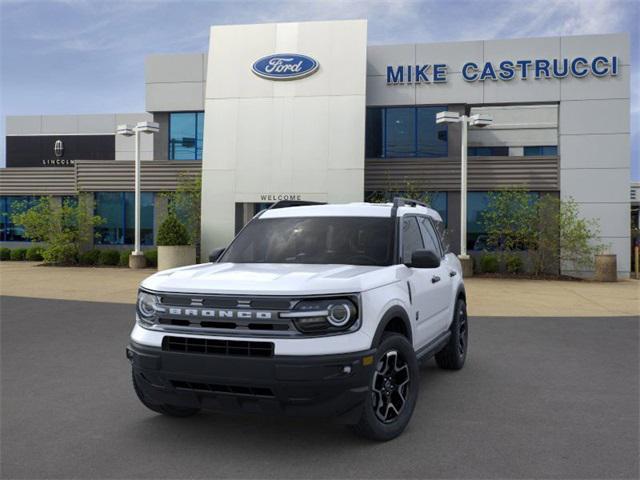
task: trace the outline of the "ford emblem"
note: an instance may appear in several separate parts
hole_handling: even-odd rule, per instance
[[[259,59],[253,64],[252,69],[253,73],[262,78],[274,80],[292,80],[306,77],[316,72],[319,66],[318,62],[312,58],[301,54],[276,54],[263,57]]]

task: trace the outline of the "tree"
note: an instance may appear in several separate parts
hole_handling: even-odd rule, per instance
[[[157,242],[159,246],[180,246],[189,245],[189,235],[187,229],[179,220],[175,214],[170,213],[161,224],[159,228]]]
[[[530,193],[523,189],[506,189],[488,193],[488,207],[481,215],[481,223],[487,235],[487,244],[497,250],[511,251],[518,250],[524,250],[530,248],[535,240],[535,220],[536,216],[535,199]]]
[[[189,243],[196,246],[200,244],[201,214],[201,199],[202,181],[200,176],[189,175],[185,173],[181,173],[179,177],[178,184],[175,192],[169,192],[164,194],[168,200],[168,207],[169,213],[176,216],[186,228],[189,238]]]
[[[64,199],[60,205],[50,197],[41,197],[35,206],[30,207],[25,203],[20,203],[15,206],[11,217],[14,224],[24,227],[24,236],[33,241],[38,241],[47,243],[42,252],[43,259],[46,263],[57,264],[70,264],[77,263],[81,246],[91,240],[94,235],[93,228],[105,222],[102,218],[91,213],[92,206],[84,196],[80,196],[78,200],[74,199]]]

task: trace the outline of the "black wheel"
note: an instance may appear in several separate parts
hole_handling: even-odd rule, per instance
[[[419,372],[417,360],[412,346],[406,338],[398,334],[384,334],[376,355],[376,365],[371,378],[370,392],[365,401],[361,418],[353,428],[356,433],[370,439],[380,441],[388,441],[400,435],[406,427],[412,415],[417,400],[419,388]]]
[[[188,417],[196,414],[201,410],[197,408],[180,407],[164,404],[156,404],[150,401],[144,394],[138,383],[135,373],[132,372],[132,378],[134,390],[142,404],[154,412],[173,417]]]
[[[452,370],[458,370],[463,367],[466,359],[468,344],[468,321],[466,307],[466,302],[462,299],[458,299],[456,303],[456,308],[450,329],[451,333],[450,339],[443,349],[435,355],[436,362],[440,368]]]

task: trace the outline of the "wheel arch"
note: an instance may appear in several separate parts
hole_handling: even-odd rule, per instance
[[[405,336],[412,345],[413,343],[411,323],[410,324],[409,316],[403,307],[396,305],[389,308],[382,317],[375,332],[372,343],[372,347],[379,345],[384,333],[389,331],[399,333]]]

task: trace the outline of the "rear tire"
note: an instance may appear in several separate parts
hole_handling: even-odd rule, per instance
[[[435,359],[438,366],[443,369],[452,370],[460,370],[464,365],[466,359],[468,344],[468,321],[466,307],[466,302],[460,297],[456,303],[456,308],[450,330],[451,334],[449,340],[443,349],[435,355]]]
[[[413,346],[404,336],[392,333],[385,333],[378,348],[375,359],[375,366],[370,382],[370,388],[365,400],[361,417],[358,423],[352,427],[355,433],[363,437],[377,441],[387,441],[397,437],[403,432],[410,420],[414,410],[418,396],[419,388],[419,369]]]
[[[132,379],[134,390],[139,399],[143,405],[154,412],[173,417],[188,417],[196,414],[201,410],[198,408],[181,407],[165,404],[155,404],[148,399],[144,394],[138,383],[135,373],[132,370]]]

